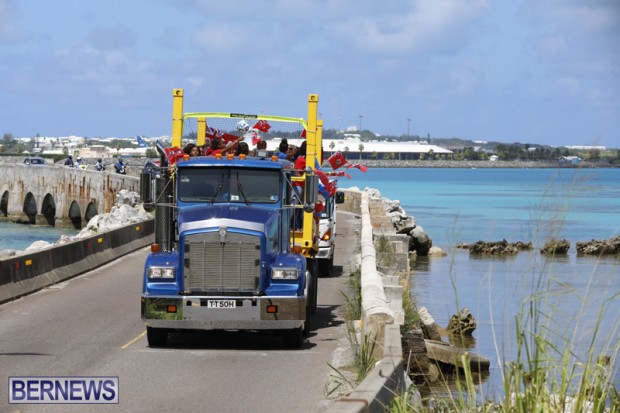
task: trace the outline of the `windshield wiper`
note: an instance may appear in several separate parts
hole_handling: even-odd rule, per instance
[[[237,187],[244,200],[246,204],[246,205],[250,205],[250,203],[244,193],[242,185],[239,179],[239,175],[238,170],[236,174],[237,180]]]
[[[224,180],[225,174],[224,172],[221,177],[221,179],[217,189],[215,193],[211,199],[210,204],[213,204],[223,188],[224,184]]]

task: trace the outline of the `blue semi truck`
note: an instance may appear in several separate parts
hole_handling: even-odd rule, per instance
[[[173,126],[172,147],[181,147],[184,130],[196,138],[196,144],[203,144],[209,139],[225,139],[233,135],[259,141],[270,131],[274,137],[299,134],[306,137],[306,169],[295,171],[293,163],[261,151],[254,156],[228,154],[224,155],[170,158],[170,152],[160,146],[160,165],[147,167],[141,175],[141,194],[146,207],[155,214],[155,239],[145,263],[140,315],[146,324],[149,346],[164,346],[170,332],[188,330],[272,330],[281,334],[286,344],[293,347],[300,346],[308,333],[317,302],[317,258],[319,238],[318,219],[315,209],[318,201],[318,180],[314,172],[321,146],[321,122],[316,119],[318,95],[308,95],[308,119],[215,112],[183,113],[183,89],[174,89]]]

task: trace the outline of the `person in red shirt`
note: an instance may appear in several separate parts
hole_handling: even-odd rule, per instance
[[[211,143],[211,147],[212,151],[211,150],[210,156],[214,156],[218,154],[224,155],[231,151],[235,152],[234,151],[239,143],[243,140],[242,136],[236,139],[233,143],[227,146],[223,140],[219,138],[212,139]]]

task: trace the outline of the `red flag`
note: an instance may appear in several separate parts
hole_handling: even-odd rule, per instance
[[[326,186],[329,184],[329,179],[326,173],[321,170],[317,169],[316,168],[315,173],[318,176],[321,183]]]
[[[271,127],[265,120],[259,120],[253,127],[253,129],[256,129],[262,132],[268,132]]]
[[[218,130],[218,129],[211,127],[207,127],[206,134],[205,132],[206,138],[207,138],[212,140],[217,138],[222,140],[226,143],[232,142],[238,138],[236,135],[229,134]]]
[[[330,196],[333,196],[337,190],[337,181],[331,181],[333,182],[329,182],[328,185],[325,186],[325,189],[329,192]]]
[[[356,168],[363,172],[366,172],[368,168],[364,165],[358,164],[348,164],[347,167],[347,169],[352,168]]]
[[[301,133],[300,137],[305,139],[306,137],[306,129],[304,129]]]
[[[335,171],[338,168],[347,164],[347,161],[342,153],[338,152],[337,152],[330,156],[327,160]]]
[[[182,159],[184,154],[182,150],[178,147],[176,146],[174,147],[168,148],[164,148],[165,154],[169,165],[172,166],[178,159]]]

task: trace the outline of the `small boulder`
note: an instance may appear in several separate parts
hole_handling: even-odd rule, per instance
[[[440,257],[447,256],[447,253],[441,248],[436,246],[432,246],[434,247],[431,247],[428,253],[428,256],[436,257]]]
[[[422,256],[428,256],[430,249],[432,246],[432,239],[428,236],[424,230],[424,228],[418,225],[409,233],[410,237],[409,247],[409,251],[415,251],[417,255]]]
[[[553,239],[547,242],[546,242],[544,246],[540,249],[540,254],[551,255],[563,255],[567,254],[570,247],[570,242],[565,239],[559,240]]]
[[[476,328],[477,328],[477,324],[473,316],[470,312],[467,307],[464,307],[459,313],[454,315],[450,318],[449,323],[447,329],[450,333],[454,334],[458,334],[471,335]]]
[[[469,253],[472,255],[516,255],[522,246],[517,243],[510,243],[505,240],[497,242],[489,242],[479,241],[474,244],[469,246]]]

